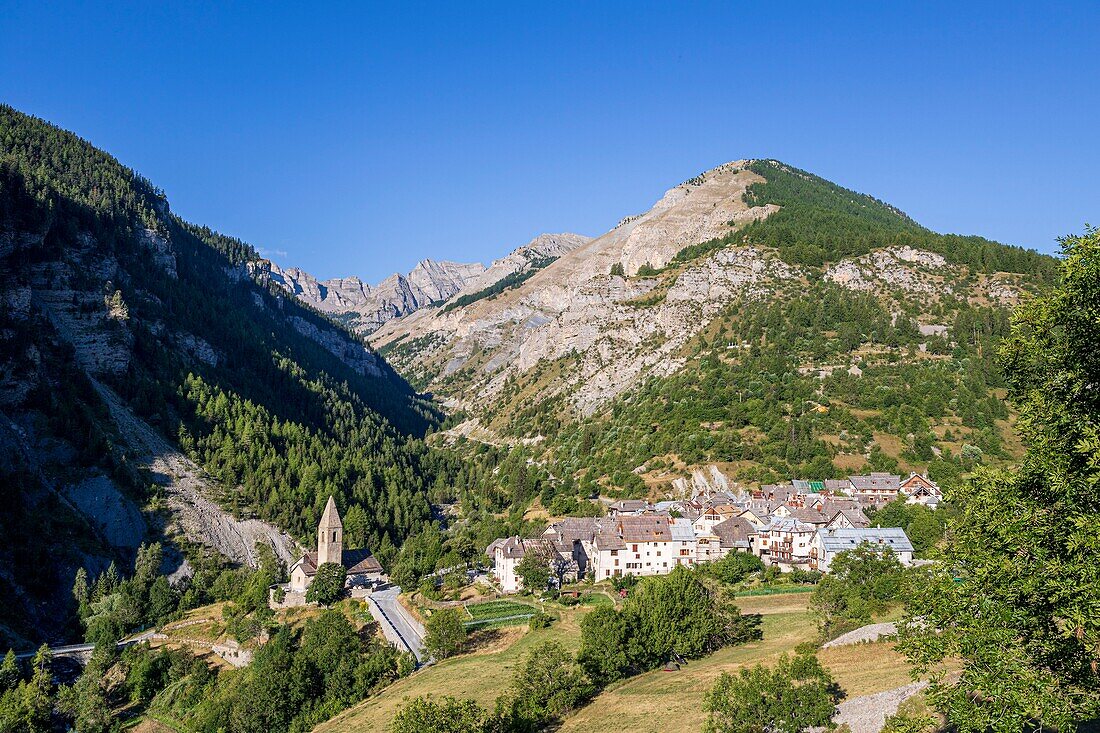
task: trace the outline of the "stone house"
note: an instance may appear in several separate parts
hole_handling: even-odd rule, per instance
[[[852,495],[857,498],[866,505],[875,506],[880,506],[896,499],[900,490],[900,475],[873,472],[867,475],[853,476],[849,477]]]

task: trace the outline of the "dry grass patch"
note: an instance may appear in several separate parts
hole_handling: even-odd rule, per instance
[[[478,648],[473,654],[464,654],[427,667],[393,684],[377,695],[344,712],[317,728],[318,733],[383,733],[391,720],[408,699],[429,694],[473,699],[485,706],[491,706],[511,681],[515,669],[523,655],[543,640],[557,640],[573,651],[579,648],[580,638],[579,620],[591,609],[578,607],[562,612],[562,618],[547,629],[530,631],[525,627],[495,630],[507,633],[494,637],[486,648]]]

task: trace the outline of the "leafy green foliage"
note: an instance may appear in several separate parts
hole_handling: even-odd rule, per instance
[[[486,733],[490,730],[487,725],[488,712],[472,700],[460,700],[450,696],[435,698],[428,696],[421,696],[413,699],[404,705],[391,722],[388,730],[392,733]]]
[[[767,182],[751,185],[745,195],[746,203],[755,206],[774,204],[781,206],[779,211],[746,227],[741,233],[745,240],[775,247],[788,262],[813,266],[864,254],[876,248],[890,246],[909,246],[943,255],[949,262],[966,265],[980,272],[1014,272],[1049,281],[1054,275],[1054,259],[1029,250],[1001,244],[975,236],[940,235],[923,228],[899,210],[872,197],[845,189],[814,175],[773,160],[758,160],[746,167],[765,178]]]
[[[466,631],[463,621],[463,614],[457,609],[448,608],[436,610],[425,622],[425,634],[424,643],[425,649],[431,656],[441,660],[455,655],[461,650],[466,640]]]
[[[534,731],[541,730],[550,723],[561,718],[584,703],[595,693],[596,689],[576,660],[561,644],[555,641],[547,641],[535,647],[529,652],[516,672],[511,686],[505,696],[510,730],[519,731]]]
[[[892,552],[878,548],[869,543],[864,543],[851,550],[840,553],[830,563],[830,573],[821,578],[811,597],[810,606],[819,616],[823,637],[829,638],[855,624],[869,622],[873,614],[884,611],[888,603],[897,598],[902,585],[904,568]]]
[[[330,605],[341,598],[345,592],[346,570],[343,565],[336,563],[324,563],[318,567],[315,575],[306,592],[306,601],[315,602],[325,606]]]
[[[33,659],[31,666],[31,675],[29,679],[20,679],[15,686],[0,693],[0,730],[4,733],[50,733],[52,726],[51,722],[54,688],[51,670],[51,655],[47,645],[42,645]]]
[[[1094,385],[1100,383],[1100,305],[1100,232],[1090,228],[1084,235],[1064,239],[1060,282],[1050,293],[1020,307],[1014,320],[1012,336],[1001,353],[1010,397],[1020,409],[1020,425],[1028,450],[1018,470],[983,470],[951,495],[960,512],[949,527],[950,540],[942,563],[932,567],[909,594],[910,621],[903,625],[901,646],[918,673],[933,676],[929,696],[951,725],[964,733],[1044,728],[1067,730],[1100,717],[1100,535],[1100,398]],[[962,659],[961,675],[945,677],[945,661]]]
[[[632,590],[620,611],[605,607],[597,608],[584,618],[581,625],[582,637],[579,661],[591,678],[601,684],[658,667],[675,654],[688,658],[697,658],[722,647],[759,638],[759,618],[742,616],[733,602],[707,588],[695,572],[677,566],[669,575],[643,578]]]
[[[533,593],[539,593],[546,589],[552,576],[549,558],[539,553],[528,551],[516,566],[515,570],[516,576],[522,579],[524,589]]]
[[[640,466],[670,453],[689,465],[707,462],[742,462],[756,465],[741,469],[744,480],[773,481],[795,476],[840,477],[849,473],[832,463],[836,454],[870,455],[873,470],[897,470],[897,461],[883,453],[874,435],[900,436],[903,459],[927,466],[933,478],[949,486],[979,461],[994,461],[1006,457],[999,424],[1008,418],[1008,408],[991,393],[1004,385],[994,359],[996,342],[1009,331],[1004,311],[959,304],[954,311],[941,313],[956,344],[951,359],[911,358],[925,340],[908,314],[894,315],[874,296],[854,293],[831,284],[817,283],[798,293],[781,293],[766,301],[736,302],[692,345],[694,356],[673,376],[652,379],[610,404],[606,410],[552,436],[560,475],[606,476],[607,489],[618,489],[627,495],[648,490],[638,476],[622,467]],[[859,364],[859,376],[840,368],[823,377],[798,371],[809,364]],[[975,446],[977,452],[953,454],[950,441],[935,431],[934,424]],[[588,490],[586,478],[577,489]]]
[[[812,654],[799,654],[793,657],[783,655],[772,670],[760,664],[733,674],[724,671],[705,698],[704,707],[709,714],[704,730],[708,733],[757,733],[764,731],[779,733],[797,733],[810,728],[834,729],[832,718],[842,693],[829,673]]]
[[[939,543],[944,539],[947,525],[954,512],[953,504],[943,503],[935,510],[919,504],[909,504],[902,498],[869,512],[871,526],[880,527],[897,527],[903,529],[913,545],[916,557],[925,557]]]
[[[737,551],[733,551],[718,560],[700,565],[697,570],[703,574],[713,577],[722,582],[730,585],[734,585],[743,581],[753,574],[764,571],[764,565],[761,559],[752,553]]]

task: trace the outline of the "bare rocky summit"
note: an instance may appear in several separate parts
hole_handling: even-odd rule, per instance
[[[778,204],[752,205],[747,190],[765,179],[749,168],[751,161],[737,161],[714,168],[667,191],[647,213],[626,217],[608,233],[569,250],[515,287],[464,303],[460,298],[445,307],[427,307],[384,324],[372,334],[371,341],[397,369],[423,387],[444,398],[449,406],[470,410],[487,425],[499,405],[528,405],[563,397],[578,415],[589,415],[650,376],[669,376],[684,366],[687,344],[733,303],[799,291],[807,283],[823,277],[847,289],[884,295],[932,300],[961,296],[975,303],[1011,303],[1020,291],[1013,276],[992,278],[976,288],[965,267],[949,263],[944,256],[905,245],[891,246],[839,260],[823,271],[786,262],[775,249],[736,238],[743,227],[777,213]],[[722,239],[722,245],[677,258],[687,247]]]
[[[778,206],[751,207],[742,198],[749,185],[764,180],[739,161],[716,168],[671,189],[645,214],[627,218],[605,235],[575,247],[512,290],[453,309],[428,308],[386,324],[373,334],[374,345],[387,348],[387,359],[464,407],[483,407],[502,395],[513,381],[542,363],[561,362],[560,374],[540,388],[542,398],[567,393],[579,413],[588,413],[650,374],[671,374],[682,364],[681,347],[733,300],[768,291],[772,282],[796,277],[796,272],[772,254],[750,246],[721,250],[683,269],[670,284],[662,277],[637,277],[642,267],[664,268],[683,248],[732,233],[742,224],[769,216]],[[445,385],[460,376],[463,387],[452,395]]]
[[[407,274],[394,274],[373,287],[357,277],[338,278],[321,281],[299,268],[282,269],[273,263],[269,264],[271,281],[281,285],[301,300],[324,312],[350,316],[354,327],[362,333],[369,333],[387,321],[410,313],[429,304],[444,300],[452,296],[485,271],[485,267],[479,263],[468,264],[424,259]]]
[[[299,268],[281,268],[270,262],[268,276],[302,301],[324,312],[348,319],[349,325],[362,334],[369,334],[390,320],[397,319],[424,308],[443,303],[456,296],[474,293],[493,286],[508,276],[538,268],[588,242],[590,238],[575,234],[542,234],[487,267],[480,263],[461,263],[448,261],[422,260],[407,274],[395,273],[373,287],[357,277],[337,278],[321,281]]]

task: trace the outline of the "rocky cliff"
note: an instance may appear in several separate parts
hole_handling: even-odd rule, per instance
[[[493,286],[508,277],[540,267],[590,241],[586,236],[567,234],[543,234],[504,257],[496,260],[487,268],[480,263],[462,263],[424,259],[407,274],[396,273],[372,287],[357,277],[337,278],[319,281],[307,272],[295,267],[284,269],[273,263],[268,265],[271,280],[285,288],[296,297],[321,311],[333,314],[359,333],[370,334],[387,322],[410,314],[418,310],[443,303],[457,296],[473,294]]]
[[[369,333],[391,319],[400,317],[432,303],[446,300],[484,273],[485,267],[479,263],[467,264],[426,259],[406,274],[395,274],[372,287],[357,277],[338,278],[320,281],[299,268],[283,269],[271,262],[270,269],[271,279],[285,288],[296,297],[321,311],[345,317],[349,325],[361,333]]]
[[[734,303],[796,296],[809,283],[825,279],[850,290],[880,294],[898,311],[906,298],[961,299],[976,304],[1012,305],[1021,290],[1019,274],[978,273],[979,268],[920,248],[924,245],[955,252],[953,241],[942,241],[892,207],[775,162],[742,160],[719,166],[668,190],[645,214],[627,217],[611,231],[567,252],[513,289],[459,306],[427,308],[384,324],[370,339],[413,382],[489,423],[491,415],[523,410],[550,399],[564,399],[576,416],[588,416],[648,378],[672,375],[686,362],[688,344]],[[825,268],[808,256],[771,244],[817,236],[830,259]],[[1018,252],[1013,248],[959,238],[982,252]],[[851,243],[842,227],[855,229]]]

